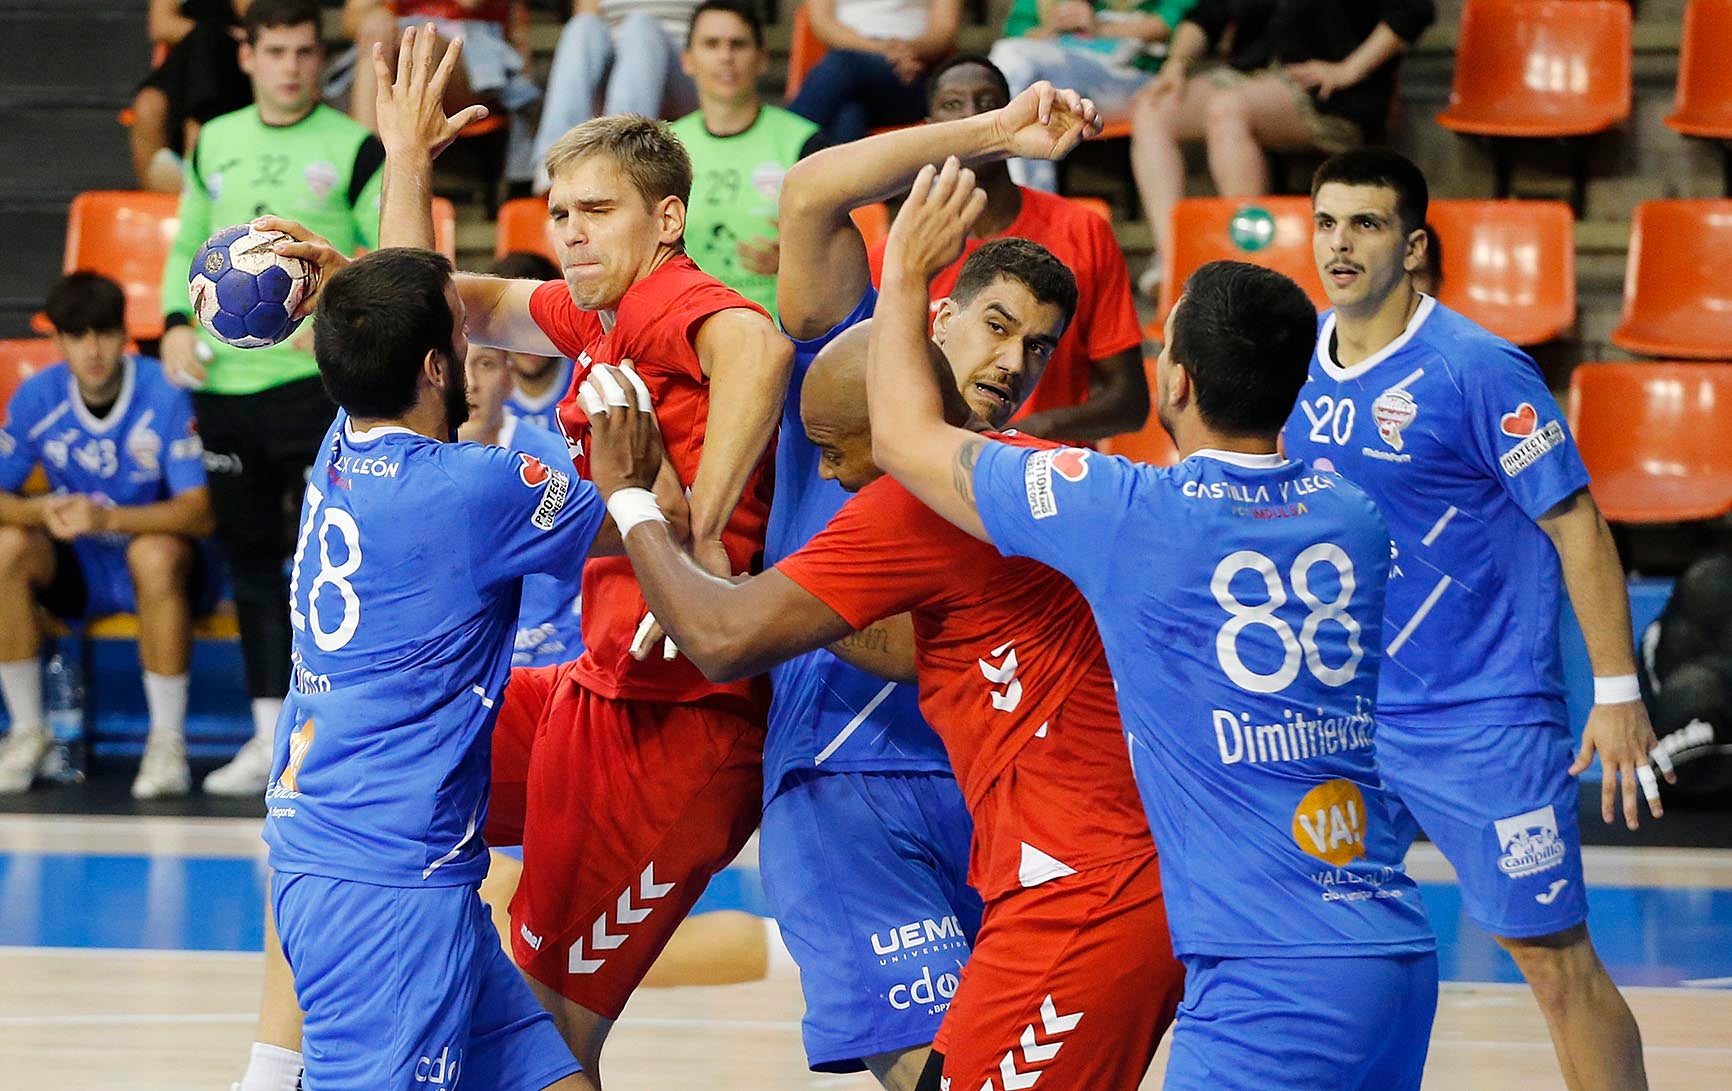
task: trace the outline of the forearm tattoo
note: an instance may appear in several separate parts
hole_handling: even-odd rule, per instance
[[[973,481],[975,468],[980,452],[987,441],[978,437],[970,437],[958,448],[953,466],[953,484],[959,496],[972,505],[975,501]]]

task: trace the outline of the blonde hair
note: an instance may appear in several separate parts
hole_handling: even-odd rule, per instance
[[[580,161],[599,154],[608,157],[652,208],[668,196],[677,196],[683,204],[689,204],[694,173],[688,153],[666,123],[631,113],[596,118],[574,127],[557,140],[546,152],[544,164],[550,179]]]

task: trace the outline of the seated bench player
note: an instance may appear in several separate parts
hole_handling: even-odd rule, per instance
[[[37,605],[68,619],[136,612],[150,737],[131,794],[140,800],[185,795],[190,788],[184,741],[192,619],[213,606],[221,587],[221,566],[200,539],[212,531],[213,520],[190,397],[166,379],[158,360],[126,353],[125,298],[118,284],[93,272],[73,272],[55,284],[45,306],[63,360],[28,379],[13,396],[0,437],[0,686],[13,727],[0,753],[0,792],[25,792],[49,761],[53,748],[43,706]],[[39,465],[47,478],[50,494],[28,498],[16,495]]]
[[[575,580],[603,525],[603,508],[592,486],[574,478],[563,444],[525,432],[519,450],[448,441],[467,416],[463,306],[447,260],[431,251],[387,247],[349,265],[329,247],[314,247],[327,274],[318,302],[315,351],[323,383],[341,410],[321,444],[305,494],[291,580],[293,682],[277,731],[266,801],[273,918],[303,1008],[305,1084],[330,1091],[408,1091],[434,1083],[523,1091],[593,1089],[555,1027],[503,952],[478,889],[489,859],[480,831],[487,820],[491,733],[508,675],[523,579],[534,572]]]

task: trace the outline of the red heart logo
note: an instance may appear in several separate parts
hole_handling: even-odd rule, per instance
[[[550,472],[547,466],[538,459],[530,455],[519,452],[519,457],[522,464],[519,470],[520,478],[527,487],[534,488],[539,487],[549,479]]]
[[[1087,449],[1075,448],[1063,448],[1054,455],[1051,463],[1052,467],[1060,476],[1073,483],[1081,480],[1088,474],[1087,459],[1091,452]]]
[[[1501,428],[1504,433],[1512,437],[1527,437],[1534,432],[1537,422],[1537,412],[1532,404],[1524,402],[1513,412],[1504,415],[1501,419]]]

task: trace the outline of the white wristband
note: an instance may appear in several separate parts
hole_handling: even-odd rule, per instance
[[[616,491],[606,502],[607,509],[614,520],[622,540],[635,527],[646,522],[667,522],[652,492],[642,488],[627,488]]]
[[[1619,676],[1604,677],[1596,676],[1594,680],[1594,705],[1622,704],[1640,700],[1640,688],[1637,674],[1628,674]]]

